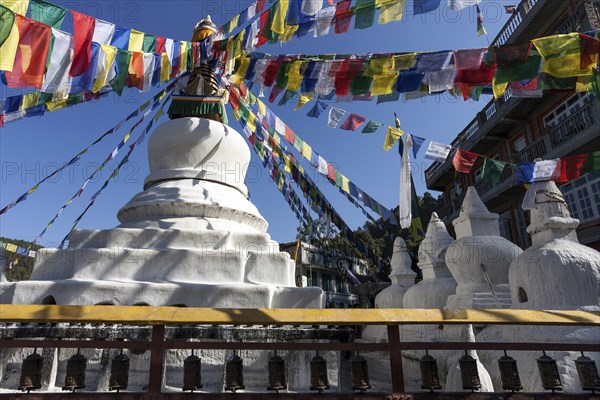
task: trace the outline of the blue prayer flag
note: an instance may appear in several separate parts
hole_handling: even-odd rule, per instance
[[[414,10],[413,15],[423,14],[434,10],[440,7],[440,0],[414,0]]]
[[[413,154],[416,159],[417,155],[418,152],[425,140],[425,138],[420,137],[412,135],[413,145]]]
[[[21,105],[23,97],[23,95],[18,95],[14,96],[11,96],[6,98],[4,109],[5,113],[10,113],[18,111]]]
[[[535,162],[530,162],[532,163],[518,164],[516,169],[518,181],[520,183],[532,183],[533,181],[533,175],[535,164]]]
[[[130,29],[118,26],[116,26],[114,35],[113,36],[110,45],[116,47],[120,49],[127,50],[129,45]]]
[[[76,77],[72,78],[72,82],[70,90],[70,94],[79,93],[85,91],[91,91],[93,84],[95,78],[98,60],[98,56],[100,48],[100,44],[92,41],[91,48],[91,53],[90,62],[88,67],[86,71],[82,74]]]
[[[313,107],[307,114],[308,117],[317,118],[326,110],[328,106],[325,102],[317,101]]]
[[[420,88],[424,75],[423,73],[418,73],[411,71],[401,71],[396,84],[396,91],[399,93],[404,93],[416,91]]]

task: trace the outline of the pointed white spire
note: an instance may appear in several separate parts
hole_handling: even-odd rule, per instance
[[[468,189],[462,204],[459,217],[452,222],[455,227],[457,239],[464,237],[475,236],[500,236],[498,221],[498,214],[492,213],[488,210],[476,191],[475,187],[471,186]]]
[[[438,214],[434,212],[431,217],[430,221],[428,225],[426,235],[419,248],[419,266],[423,272],[423,279],[433,279],[437,277],[452,277],[451,276],[445,265],[445,250],[454,240],[449,234],[443,222],[439,219]],[[441,269],[439,276],[434,270]]]
[[[401,237],[397,237],[394,243],[394,247],[392,257],[390,262],[391,266],[391,272],[390,277],[402,275],[408,275],[415,276],[416,274],[411,268],[412,264],[412,260],[408,252],[405,242]]]

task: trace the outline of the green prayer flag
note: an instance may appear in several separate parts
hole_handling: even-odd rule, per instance
[[[368,121],[364,128],[362,129],[361,133],[366,134],[374,133],[379,127],[383,126],[383,124],[375,121]]]
[[[374,24],[375,10],[375,0],[357,0],[355,7],[355,29],[365,29],[370,27]]]
[[[377,104],[380,104],[388,102],[393,102],[398,101],[400,97],[400,93],[396,91],[393,91],[392,93],[384,95],[378,95],[377,98]]]
[[[131,57],[131,52],[126,50],[119,49],[116,57],[117,69],[117,74],[110,83],[110,85],[115,91],[119,96],[122,95],[123,89],[125,85],[126,79],[128,75],[128,69]]]
[[[539,81],[539,88],[542,90],[576,90],[577,77],[559,78],[553,76],[549,74],[541,73]]]
[[[289,70],[291,69],[292,63],[293,62],[289,62],[285,61],[287,62],[282,62],[275,79],[275,87],[279,89],[285,89],[287,86],[288,81],[289,77]]]
[[[588,156],[581,169],[581,174],[588,173],[596,173],[600,172],[600,151],[596,151],[596,152],[589,153]]]
[[[4,43],[10,34],[12,27],[14,23],[14,13],[9,9],[1,5],[0,6],[0,47]]]
[[[69,94],[69,95],[66,102],[68,106],[69,106],[81,103],[84,101],[84,97],[83,93],[77,93],[73,94]]]
[[[294,91],[286,90],[278,103],[280,106],[287,104],[287,103],[295,94],[295,92]]]
[[[532,79],[538,76],[541,60],[541,56],[531,54],[524,63],[516,65],[506,66],[498,66],[496,69],[494,79],[495,83],[499,84]]]
[[[155,51],[156,41],[156,36],[154,35],[149,34],[145,34],[143,40],[143,46],[142,48],[143,52],[148,53],[152,53]]]
[[[294,145],[293,145],[295,149],[301,152],[303,144],[302,138],[301,140],[297,135],[295,135],[294,140]]]
[[[353,78],[351,82],[350,90],[353,95],[359,95],[369,93],[373,78],[366,76],[360,75]]]
[[[500,181],[503,170],[506,164],[505,162],[485,157],[482,172],[481,179],[485,181],[489,182],[493,184],[497,183]]]
[[[343,182],[342,176],[337,170],[335,171],[336,179],[335,183],[337,187],[342,188]]]
[[[30,0],[31,17],[35,20],[43,23],[52,27],[56,29],[60,29],[66,14],[67,10],[59,6],[47,2],[42,0]]]
[[[598,101],[600,102],[600,74],[597,69],[593,69],[593,77],[592,82],[593,90]]]

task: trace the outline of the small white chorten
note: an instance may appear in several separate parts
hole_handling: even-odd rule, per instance
[[[392,258],[390,263],[391,267],[391,273],[389,277],[393,283],[377,295],[375,299],[376,308],[403,308],[403,299],[404,295],[409,288],[414,285],[416,274],[411,268],[412,261],[403,238],[397,237],[394,243],[394,248]]]

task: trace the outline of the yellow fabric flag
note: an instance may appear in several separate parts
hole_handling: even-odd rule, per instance
[[[531,40],[543,58],[542,67],[542,72],[561,78],[586,75],[591,75],[594,63],[583,69],[581,67],[581,40],[578,33],[570,33],[572,34],[557,35]]]
[[[388,126],[388,130],[385,139],[383,148],[387,151],[392,148],[396,141],[399,140],[404,133],[402,130],[394,128],[390,126]]]
[[[289,5],[289,0],[280,0],[275,10],[272,22],[271,30],[279,35],[285,34],[285,19],[288,11]]]
[[[283,155],[285,166],[285,168],[284,169],[286,173],[291,173],[292,168],[292,164],[290,159],[284,153]]]
[[[371,90],[371,95],[383,95],[392,93],[395,84],[398,77],[399,73],[389,76],[385,75],[373,76],[373,84]]]
[[[256,118],[254,114],[253,113],[249,113],[249,116],[246,122],[250,129],[254,132],[256,129],[255,118]]]
[[[12,72],[13,68],[14,61],[16,54],[19,42],[20,36],[18,28],[16,21],[16,17],[14,22],[9,35],[5,41],[0,48],[0,70]]]
[[[279,37],[279,39],[281,43],[285,43],[289,41],[293,38],[293,36],[299,28],[299,25],[286,25],[284,34]]]
[[[47,110],[51,112],[61,109],[67,106],[67,101],[65,100],[61,100],[57,101],[47,102],[46,105]]]
[[[144,33],[131,28],[130,33],[129,42],[128,46],[128,50],[131,51],[141,52],[143,48]]]
[[[189,43],[186,41],[182,41],[180,45],[181,58],[180,71],[185,72],[183,71],[187,71],[187,56],[189,49]]]
[[[33,92],[32,93],[24,94],[21,107],[22,111],[27,109],[35,106],[38,105],[40,94],[40,92]]]
[[[11,243],[6,243],[6,251],[11,252],[16,252],[18,248],[19,247]]]
[[[250,59],[248,57],[244,57],[239,60],[239,65],[234,75],[230,78],[232,82],[236,85],[241,85],[239,84],[243,83],[245,77],[250,63]]]
[[[578,77],[577,78],[576,87],[576,91],[579,92],[589,92],[593,90],[593,77],[591,76],[580,76]]]
[[[266,105],[259,99],[258,98],[257,103],[258,112],[262,117],[266,116]]]
[[[405,4],[405,0],[376,0],[376,7],[381,9],[378,24],[384,24],[402,19]]]
[[[501,97],[505,94],[505,93],[508,87],[508,82],[500,84],[496,84],[496,79],[494,76],[492,83],[492,88],[495,100]]]
[[[229,25],[230,27],[230,32],[227,33],[229,33],[235,29],[238,26],[239,20],[240,15],[239,14],[232,18]]]
[[[343,175],[342,176],[342,190],[346,192],[346,193],[350,193],[349,186],[349,179]]]
[[[405,54],[394,56],[395,66],[396,70],[401,71],[410,69],[414,67],[416,63],[417,55],[416,53],[407,53],[409,54]]]
[[[29,4],[29,0],[0,0],[0,4],[1,4],[15,13],[21,14],[22,15],[26,15],[28,8]]]
[[[108,74],[115,60],[117,53],[117,48],[112,46],[106,45],[101,45],[101,50],[104,54],[104,61],[103,65],[98,64],[97,71],[95,79],[93,83],[92,91],[96,93],[100,91],[105,85]]]
[[[296,92],[296,91],[300,90],[301,84],[303,79],[303,75],[301,71],[303,71],[303,66],[307,62],[303,61],[295,61],[292,65],[289,72],[289,76],[287,84],[287,90]]]
[[[393,75],[395,72],[395,61],[393,57],[388,57],[384,58],[370,59],[364,74],[364,75],[373,77],[383,75]]]
[[[296,111],[301,108],[307,103],[313,99],[314,95],[311,93],[303,93],[301,94],[296,106],[295,105],[294,111]]]
[[[167,53],[161,53],[161,63],[160,80],[161,82],[165,82],[169,80],[170,75],[171,71],[171,64],[168,57]]]
[[[312,148],[305,142],[303,142],[302,151],[302,156],[308,160],[310,161],[312,156]]]

